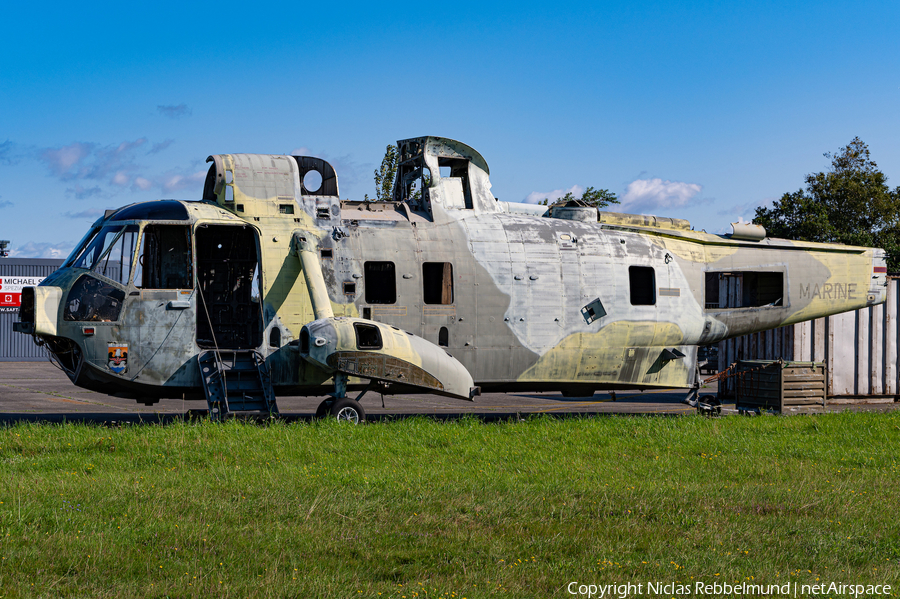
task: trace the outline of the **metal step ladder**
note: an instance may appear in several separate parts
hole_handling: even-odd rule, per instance
[[[209,415],[212,420],[224,420],[231,414],[239,413],[264,415],[269,416],[278,414],[276,401],[265,360],[258,352],[250,350],[206,350],[197,356],[209,409]]]

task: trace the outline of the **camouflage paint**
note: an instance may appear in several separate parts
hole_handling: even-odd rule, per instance
[[[876,249],[740,237],[692,231],[684,220],[602,212],[584,221],[584,210],[560,210],[556,217],[540,216],[536,207],[507,204],[493,198],[486,160],[469,146],[444,138],[429,137],[403,141],[394,202],[341,202],[333,169],[318,159],[246,154],[214,155],[203,201],[183,202],[188,221],[135,221],[143,231],[148,224],[187,224],[192,232],[203,226],[250,225],[256,237],[259,258],[262,342],[255,350],[265,356],[277,394],[320,394],[334,386],[339,360],[370,360],[372,356],[358,356],[345,330],[330,347],[332,359],[302,352],[298,343],[303,326],[326,322],[337,331],[362,321],[403,331],[408,341],[373,352],[420,369],[421,390],[435,389],[432,377],[461,397],[470,383],[493,389],[527,389],[688,387],[694,380],[697,345],[883,302],[885,298],[884,252]],[[126,298],[119,321],[94,323],[91,337],[82,332],[86,323],[63,321],[65,297],[81,270],[67,268],[42,283],[59,289],[55,333],[45,317],[38,332],[64,350],[73,341],[84,360],[69,375],[80,385],[144,397],[163,396],[202,397],[195,326],[201,299],[195,289],[147,290],[125,285]],[[719,309],[705,307],[705,277],[708,272],[782,272],[782,305]],[[389,262],[394,264],[396,302],[367,302],[366,262]],[[453,303],[425,303],[423,263],[451,263]],[[633,305],[629,266],[654,269],[653,305]],[[109,344],[129,345],[128,368],[118,375],[107,365]],[[431,175],[420,195],[404,195],[401,177],[408,181],[425,171]],[[304,177],[311,164],[324,172],[323,192],[306,190]],[[585,306],[602,304],[605,314],[593,320],[584,317]],[[454,176],[442,176],[441,169],[449,163]],[[350,379],[350,386],[367,382],[364,376]],[[447,345],[438,346],[446,330]]]

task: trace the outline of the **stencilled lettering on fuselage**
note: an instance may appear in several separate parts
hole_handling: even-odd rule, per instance
[[[825,283],[821,285],[817,284],[812,284],[800,285],[800,300],[806,299],[841,300],[856,300],[860,298],[857,295],[857,283]]]

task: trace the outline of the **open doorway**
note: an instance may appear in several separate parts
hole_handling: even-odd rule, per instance
[[[254,229],[248,226],[214,225],[200,225],[196,230],[197,279],[199,292],[197,316],[197,344],[203,348],[236,349],[247,349],[259,347],[262,337],[262,318],[259,291],[259,262],[257,238]]]

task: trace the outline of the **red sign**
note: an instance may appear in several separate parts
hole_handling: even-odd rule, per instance
[[[0,292],[0,307],[19,307],[21,304],[21,294],[6,293]]]
[[[18,308],[21,304],[21,295],[23,287],[36,286],[45,279],[42,277],[0,276],[0,308]]]

